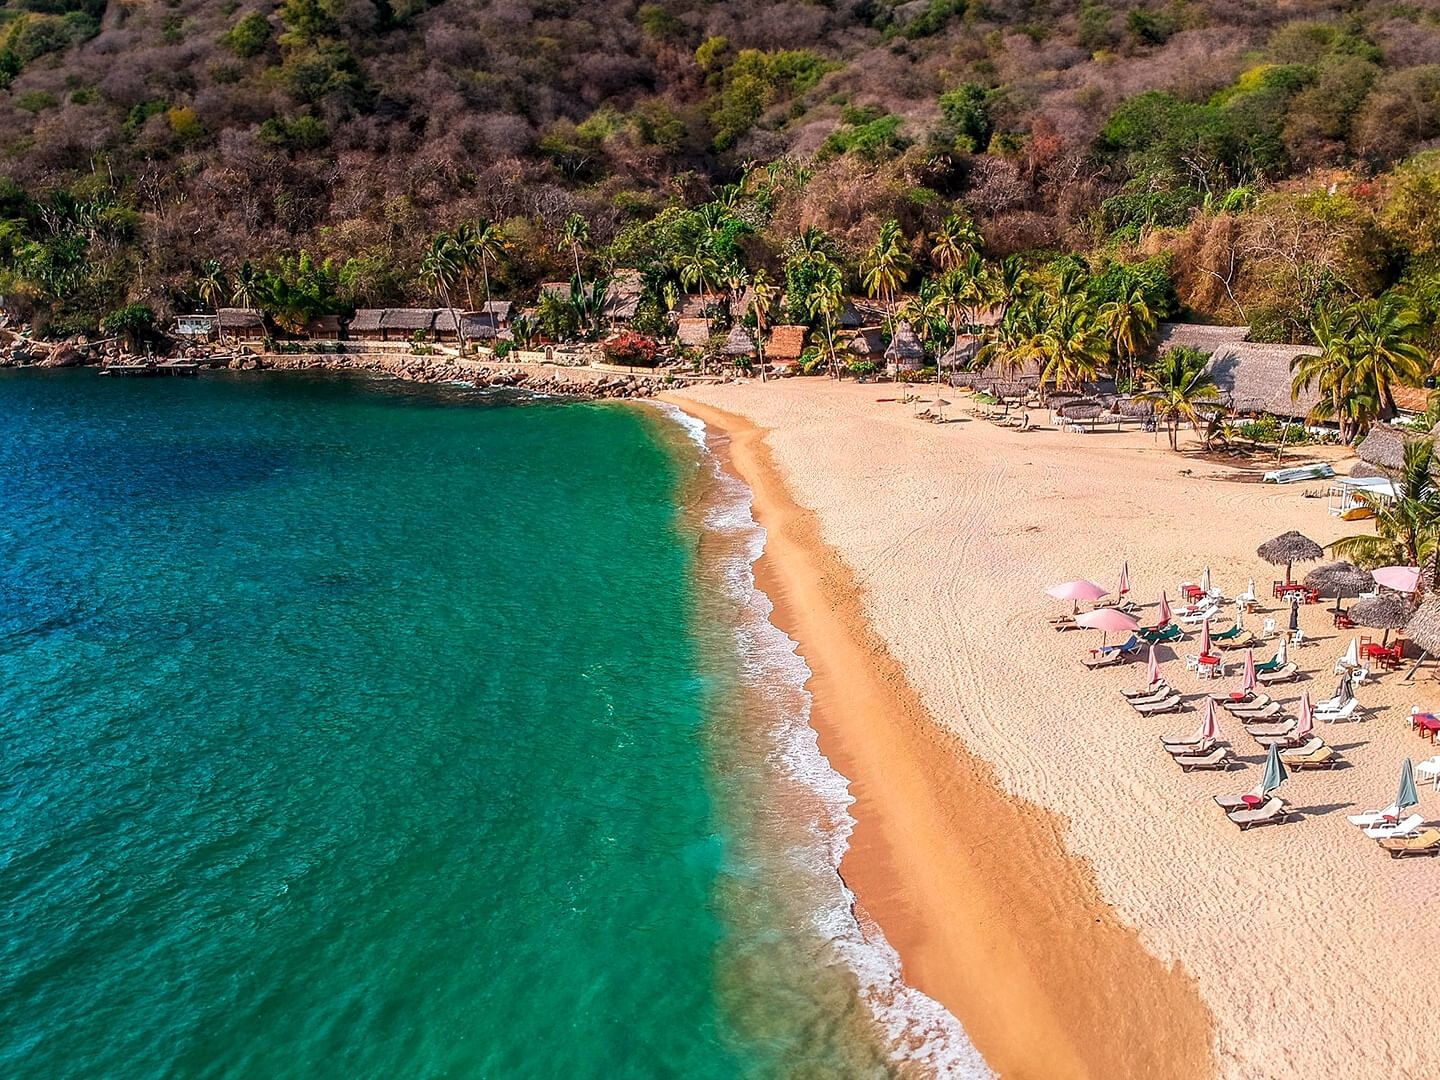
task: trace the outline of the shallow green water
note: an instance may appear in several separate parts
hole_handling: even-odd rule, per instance
[[[878,1076],[896,1067],[833,927],[845,910],[819,834],[836,816],[777,751],[775,713],[797,707],[799,687],[757,671],[752,641],[736,637],[740,533],[702,529],[718,498],[699,450],[658,414],[635,408],[503,401],[374,381],[292,377],[129,382],[71,373],[0,377],[0,1075],[48,1077],[257,1076]]]

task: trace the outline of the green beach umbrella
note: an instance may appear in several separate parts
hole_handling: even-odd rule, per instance
[[[1277,744],[1271,743],[1261,784],[1261,793],[1267,796],[1281,785],[1288,777],[1288,773],[1279,755],[1279,749]]]
[[[1418,804],[1418,793],[1416,788],[1411,760],[1407,756],[1402,767],[1399,787],[1395,803],[1398,812],[1402,812],[1407,808]]]

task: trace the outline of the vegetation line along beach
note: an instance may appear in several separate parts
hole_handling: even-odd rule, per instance
[[[1088,869],[1066,852],[1049,813],[1006,796],[991,770],[930,719],[903,671],[866,623],[863,602],[851,572],[822,539],[814,516],[797,506],[764,444],[765,431],[733,414],[678,397],[675,402],[724,436],[727,459],[754,492],[754,514],[767,535],[755,579],[776,605],[772,621],[795,639],[814,676],[808,684],[822,751],[851,783],[857,824],[841,870],[866,913],[900,951],[906,979],[953,1011],[992,1068],[1005,1076],[1206,1076],[1208,1068],[1208,1022],[1189,979],[1146,953],[1134,932],[1121,925],[1096,891]]]

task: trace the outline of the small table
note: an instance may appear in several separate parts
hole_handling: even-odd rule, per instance
[[[1247,807],[1252,808],[1260,806],[1264,801],[1263,797],[1253,794],[1246,794],[1241,796],[1241,800]]]
[[[1221,676],[1221,657],[1212,655],[1202,654],[1198,659],[1197,671],[1203,677],[1215,678]]]

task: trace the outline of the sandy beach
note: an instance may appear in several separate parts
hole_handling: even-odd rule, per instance
[[[1402,669],[1358,690],[1366,719],[1319,731],[1347,762],[1340,770],[1294,774],[1281,791],[1299,814],[1292,823],[1239,833],[1210,799],[1254,788],[1264,755],[1228,715],[1221,727],[1245,765],[1226,773],[1181,774],[1156,739],[1194,730],[1199,710],[1142,719],[1117,692],[1144,682],[1142,665],[1092,672],[1080,666],[1099,634],[1053,631],[1045,621],[1062,607],[1043,593],[1054,582],[1086,576],[1111,586],[1128,559],[1135,598],[1152,613],[1159,594],[1211,567],[1216,585],[1233,597],[1254,577],[1262,608],[1246,625],[1285,619],[1268,586],[1281,573],[1254,555],[1258,544],[1292,527],[1322,543],[1366,526],[1343,524],[1299,486],[1260,485],[1257,473],[1169,452],[1162,435],[1005,430],[979,420],[930,425],[893,399],[895,387],[810,379],[691,388],[668,397],[707,422],[736,471],[756,490],[756,517],[770,534],[756,577],[810,664],[821,748],[852,782],[858,826],[841,872],[902,956],[906,979],[950,1008],[1001,1076],[1427,1077],[1440,1068],[1429,1027],[1415,1009],[1440,937],[1440,921],[1427,905],[1440,885],[1440,859],[1390,860],[1344,818],[1391,802],[1402,757],[1423,760],[1435,752],[1407,727],[1410,705],[1440,706],[1440,687],[1425,669],[1409,684]],[[1301,692],[1330,697],[1334,662],[1348,643],[1323,604],[1302,609],[1302,626],[1316,643],[1293,652],[1307,678],[1271,692],[1291,711]],[[1193,635],[1161,655],[1164,675],[1190,698],[1239,682],[1201,683],[1178,658],[1199,650]],[[1419,812],[1440,819],[1440,795],[1422,786]]]

